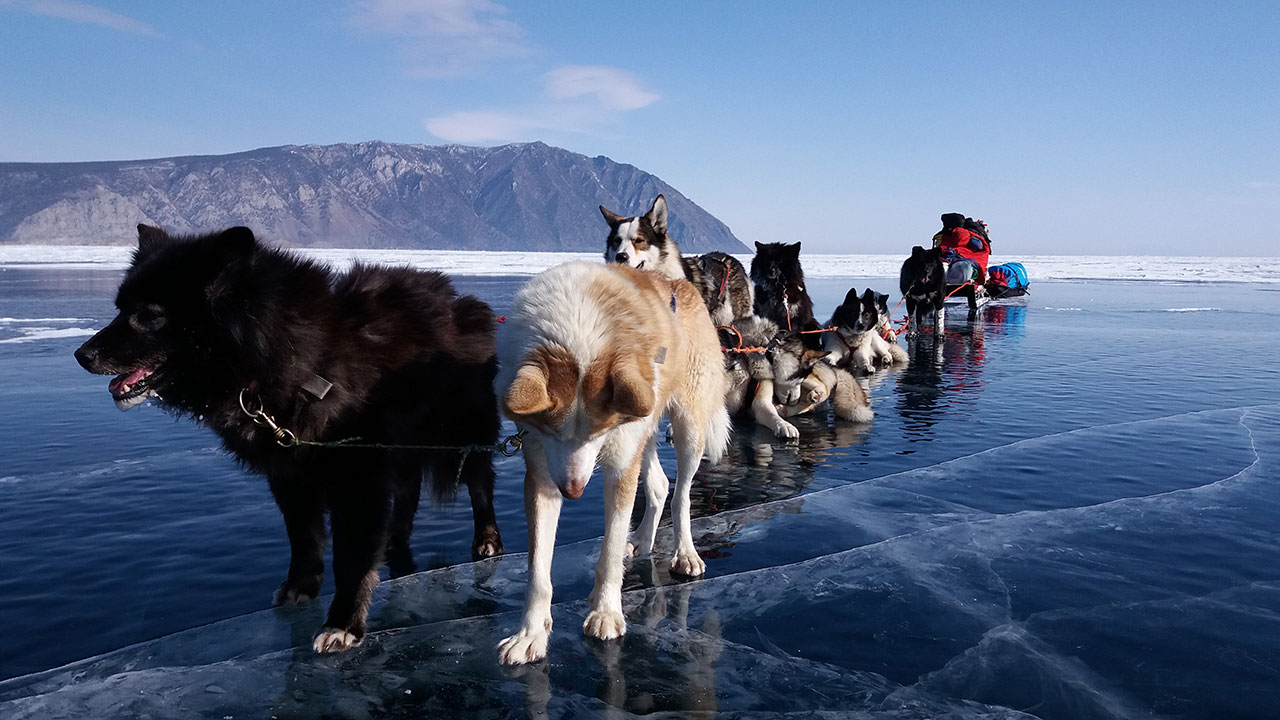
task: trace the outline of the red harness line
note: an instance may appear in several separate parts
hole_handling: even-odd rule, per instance
[[[723,329],[731,331],[737,336],[738,340],[737,346],[733,348],[722,347],[722,352],[729,353],[733,352],[749,354],[754,353],[762,353],[766,352],[766,348],[762,347],[743,347],[744,339],[738,329],[731,325],[716,325],[716,329]]]

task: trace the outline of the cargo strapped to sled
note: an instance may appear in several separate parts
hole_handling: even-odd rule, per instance
[[[1016,289],[1029,287],[1029,280],[1026,269],[1021,263],[1013,262],[989,267],[987,284]]]

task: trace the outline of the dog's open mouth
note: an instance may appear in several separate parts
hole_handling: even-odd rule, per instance
[[[108,388],[118,408],[122,411],[126,411],[142,403],[150,397],[155,395],[152,378],[155,372],[155,367],[144,366],[129,372],[118,375],[109,384]]]

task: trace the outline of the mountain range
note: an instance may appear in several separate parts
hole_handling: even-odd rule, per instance
[[[589,157],[537,142],[491,147],[409,145],[373,141],[354,144],[281,146],[219,156],[189,156],[148,160],[63,163],[0,163],[0,243],[103,245],[132,244],[138,223],[155,224],[174,234],[197,233],[243,224],[269,242],[288,246],[420,248],[474,250],[602,251],[607,226],[597,209],[600,204],[623,215],[642,215],[660,192],[668,200],[670,233],[686,252],[724,251],[741,253],[745,247],[724,224],[656,176],[603,156]]]

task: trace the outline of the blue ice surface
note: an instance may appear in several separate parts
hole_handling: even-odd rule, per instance
[[[0,624],[0,718],[594,716],[700,711],[719,717],[1268,718],[1280,704],[1280,426],[1280,294],[1265,285],[1121,282],[1037,283],[1022,303],[949,313],[943,338],[926,334],[910,346],[912,363],[869,381],[876,420],[869,426],[802,417],[800,442],[785,443],[747,425],[737,429],[726,461],[700,471],[694,489],[695,534],[709,571],[697,582],[672,581],[661,556],[631,562],[626,579],[627,638],[608,644],[580,634],[602,523],[598,482],[563,510],[554,569],[556,625],[548,661],[512,671],[497,666],[494,645],[518,626],[525,576],[521,458],[499,460],[497,504],[508,555],[491,561],[469,562],[470,514],[466,501],[420,512],[412,549],[420,571],[379,585],[365,644],[340,656],[314,656],[308,647],[328,601],[286,610],[265,610],[288,562],[287,540],[264,481],[243,473],[204,429],[146,406],[123,414],[112,406],[103,379],[74,365],[75,331],[101,327],[110,317],[115,271],[0,269]],[[821,320],[853,284],[892,292],[893,280],[813,280],[809,282]],[[459,278],[459,285],[504,310],[520,279]]]

